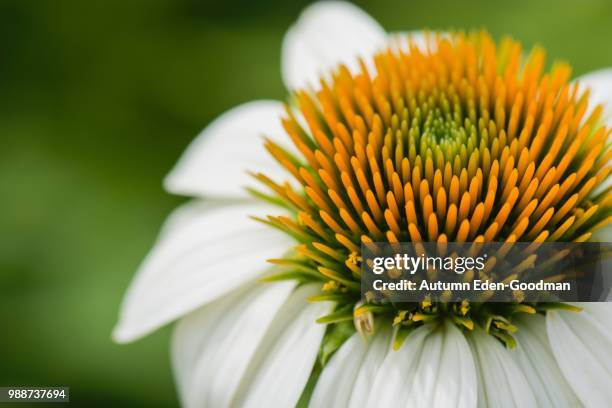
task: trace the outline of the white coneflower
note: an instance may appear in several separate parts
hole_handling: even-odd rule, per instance
[[[282,75],[292,96],[288,105],[271,101],[250,102],[225,113],[202,132],[166,180],[168,191],[198,198],[174,212],[127,293],[114,334],[116,341],[129,342],[179,318],[172,341],[172,358],[182,403],[187,406],[293,406],[301,402],[316,406],[607,406],[612,400],[612,307],[605,303],[569,304],[516,303],[508,304],[434,303],[373,305],[361,302],[359,288],[360,243],[375,241],[585,241],[605,232],[611,216],[608,174],[612,71],[600,71],[571,84],[569,65],[557,64],[546,72],[543,52],[536,48],[525,58],[519,43],[508,38],[497,44],[487,33],[388,34],[366,14],[348,3],[326,2],[310,6],[286,35],[283,45]]]

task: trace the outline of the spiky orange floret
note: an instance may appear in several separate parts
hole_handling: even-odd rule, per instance
[[[524,60],[520,43],[506,38],[497,45],[486,32],[466,34],[430,35],[425,50],[406,39],[405,44],[383,51],[373,58],[375,69],[368,70],[364,61],[360,73],[352,75],[343,65],[327,80],[322,80],[318,92],[298,91],[283,121],[285,131],[302,156],[297,158],[275,143],[267,141],[268,150],[302,186],[296,189],[286,183],[280,184],[261,174],[255,175],[297,212],[295,217],[270,217],[267,221],[299,239],[296,255],[276,262],[299,266],[296,274],[328,280],[327,297],[349,296],[358,290],[360,242],[385,241],[477,241],[586,241],[597,229],[610,222],[611,196],[607,190],[593,193],[609,174],[611,153],[606,144],[610,130],[600,124],[601,106],[588,111],[588,92],[580,93],[577,85],[569,83],[571,68],[566,64],[556,64],[546,73],[544,52],[536,47]],[[417,305],[407,316],[412,320],[419,313],[426,313],[437,305]],[[460,306],[454,308],[458,317],[467,315]]]

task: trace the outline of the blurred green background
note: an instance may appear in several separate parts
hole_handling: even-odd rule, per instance
[[[150,247],[165,216],[182,200],[163,193],[160,181],[198,131],[220,113],[236,104],[259,98],[284,98],[285,92],[280,77],[280,44],[285,30],[307,2],[235,0],[120,0],[116,1],[0,0],[0,385],[70,385],[74,405],[93,406],[171,406],[177,404],[168,358],[169,327],[126,347],[113,344],[110,337],[122,295],[143,255]],[[487,1],[376,1],[359,3],[389,30],[434,29],[485,27],[497,37],[508,33],[528,44],[541,43],[552,59],[565,59],[574,65],[576,74],[612,65],[612,2],[604,0],[574,2],[517,0],[502,3]]]

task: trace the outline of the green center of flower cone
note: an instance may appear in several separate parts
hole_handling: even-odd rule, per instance
[[[582,242],[610,221],[610,190],[594,193],[608,175],[611,154],[606,144],[610,131],[600,124],[601,107],[588,110],[588,95],[569,82],[571,70],[567,64],[556,64],[546,73],[544,52],[536,48],[524,59],[521,44],[506,38],[497,45],[486,32],[428,37],[428,49],[421,49],[407,39],[404,49],[389,49],[374,56],[375,75],[362,63],[361,73],[353,74],[341,65],[328,80],[322,80],[318,92],[296,91],[282,121],[288,138],[299,151],[299,158],[272,141],[265,141],[269,152],[299,184],[299,188],[259,173],[253,175],[270,189],[271,193],[253,192],[259,197],[282,205],[291,211],[291,216],[271,216],[260,220],[293,236],[299,243],[287,256],[269,262],[285,266],[284,271],[265,280],[295,279],[301,282],[321,282],[321,293],[309,301],[335,301],[335,310],[317,321],[329,325],[328,338],[347,336],[356,329],[366,336],[382,323],[396,326],[395,347],[400,347],[410,331],[423,324],[448,318],[463,330],[474,330],[477,325],[510,347],[515,346],[513,316],[519,313],[544,313],[551,308],[578,309],[568,305],[536,303],[453,303],[431,302],[386,304],[360,301],[361,244],[372,242]]]

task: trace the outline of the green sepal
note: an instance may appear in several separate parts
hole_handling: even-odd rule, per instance
[[[317,323],[324,324],[328,324],[340,322],[349,320],[353,321],[353,313],[352,308],[354,307],[351,304],[344,306],[337,309],[333,312],[327,315],[321,317],[316,320]]]
[[[301,243],[307,243],[312,241],[315,238],[304,231],[298,232],[289,228],[277,220],[276,219],[264,218],[256,216],[250,216],[249,218],[259,222],[263,223],[280,231],[292,237],[297,241]]]
[[[365,304],[356,309],[355,312],[356,315],[361,315],[359,314],[370,312],[375,314],[380,313],[388,312],[393,310],[392,307],[384,305],[369,304]]]
[[[285,200],[277,196],[264,193],[254,188],[250,187],[246,187],[245,190],[252,196],[257,199],[259,199],[268,203],[288,210],[292,212],[292,213],[296,213],[295,208],[287,204]]]
[[[507,310],[510,315],[514,314],[523,313],[530,314],[534,314],[538,311],[533,306],[525,304],[520,303],[518,304],[513,304],[508,306]]]
[[[316,362],[312,370],[308,380],[297,403],[296,404],[296,408],[308,408],[310,400],[314,391],[316,384],[321,373],[322,368],[318,361]]]
[[[516,347],[517,343],[515,337],[510,334],[504,331],[492,330],[491,329],[490,334],[491,334],[499,339],[504,343],[506,347],[510,349],[514,349]]]
[[[332,355],[349,337],[355,333],[355,329],[353,323],[348,321],[344,321],[329,325],[322,341],[318,356],[318,361],[322,366],[326,365]]]
[[[409,334],[418,327],[421,325],[419,324],[411,324],[409,325],[401,325],[396,332],[393,341],[393,350],[397,351],[401,348]]]
[[[537,309],[541,311],[558,310],[570,311],[575,312],[581,312],[583,309],[580,307],[567,303],[556,302],[544,303],[537,303]]]
[[[324,267],[319,267],[318,270],[321,274],[327,278],[337,281],[342,284],[348,288],[355,290],[359,290],[361,287],[360,283],[355,282],[349,279],[338,272],[336,270]]]
[[[276,273],[263,277],[258,280],[261,282],[275,282],[289,280],[296,280],[301,283],[306,282],[314,282],[318,281],[317,277],[307,274],[301,271],[285,271]]]
[[[307,301],[312,303],[317,302],[326,301],[330,301],[342,303],[346,303],[348,300],[346,296],[342,294],[325,294],[321,295],[318,295],[312,296],[307,299]]]
[[[452,314],[451,317],[454,323],[458,325],[462,326],[471,331],[474,329],[474,323],[471,318],[464,316],[460,316]]]

